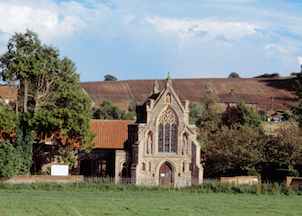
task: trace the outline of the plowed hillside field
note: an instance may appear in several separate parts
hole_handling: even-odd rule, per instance
[[[205,84],[208,83],[219,93],[229,93],[232,88],[236,94],[248,94],[258,102],[260,108],[268,110],[272,108],[276,110],[280,109],[289,110],[285,104],[296,105],[296,96],[293,88],[294,78],[273,79],[271,78],[209,78],[205,79],[176,79],[172,80],[173,88],[181,100],[200,101],[200,97],[204,95],[205,88]],[[82,88],[88,93],[95,102],[102,102],[103,99],[108,99],[116,103],[142,104],[146,100],[153,90],[154,80],[126,80],[124,81],[109,81],[87,82],[81,83]],[[165,80],[158,80],[161,91],[165,86]]]

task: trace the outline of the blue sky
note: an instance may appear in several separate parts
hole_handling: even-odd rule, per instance
[[[103,81],[105,75],[110,74],[116,76],[118,80],[137,79],[165,79],[169,70],[172,78],[225,78],[232,72],[236,72],[242,77],[252,77],[266,73],[278,73],[282,76],[287,76],[292,72],[298,72],[302,63],[302,1],[280,0],[169,0],[127,0],[87,0],[75,1],[53,0],[0,0],[0,55],[7,50],[7,42],[14,32],[24,32],[27,27],[37,32],[43,43],[51,44],[59,48],[62,56],[67,56],[77,64],[77,72],[81,74],[81,81]]]

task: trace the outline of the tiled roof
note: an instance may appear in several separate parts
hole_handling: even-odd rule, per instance
[[[135,121],[123,120],[92,120],[91,125],[93,131],[96,132],[97,136],[95,140],[97,149],[98,148],[117,149],[123,149],[125,143],[128,139],[128,125],[133,123],[134,125]]]
[[[218,96],[220,100],[220,102],[225,103],[237,103],[243,100],[244,101],[246,102],[244,103],[251,104],[257,104],[257,101],[251,97],[247,94],[235,94],[231,95],[230,93],[228,94],[218,94]]]
[[[123,149],[128,139],[128,125],[133,123],[134,125],[135,121],[123,120],[92,120],[91,124],[91,128],[96,134],[97,135],[95,140],[96,146],[96,148],[115,149]],[[79,143],[73,142],[70,144],[75,147],[79,147]],[[60,139],[61,136],[62,138],[62,134],[57,134],[59,135],[56,135],[55,139]],[[0,132],[0,141],[6,140],[5,139]],[[52,140],[49,138],[45,138],[47,139],[43,139],[43,141],[49,142]],[[12,132],[9,137],[14,137],[16,133]],[[37,136],[36,139],[40,140],[44,136]],[[65,144],[64,141],[63,144]]]
[[[0,98],[13,100],[17,97],[16,96],[15,94],[17,89],[16,88],[18,87],[14,86],[10,86],[4,85],[6,86],[0,86]]]

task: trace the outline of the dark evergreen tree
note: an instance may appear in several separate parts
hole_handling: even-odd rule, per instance
[[[18,149],[17,149],[9,142],[0,142],[0,179],[8,179],[20,173],[20,171],[22,164],[22,159],[19,153]]]

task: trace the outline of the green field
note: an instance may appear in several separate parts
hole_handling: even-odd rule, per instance
[[[48,215],[52,216],[63,215],[301,215],[302,209],[302,196],[270,195],[234,194],[205,194],[178,192],[145,191],[141,192],[102,192],[98,191],[92,192],[71,192],[49,191],[6,190],[0,190],[0,216],[37,215]]]

